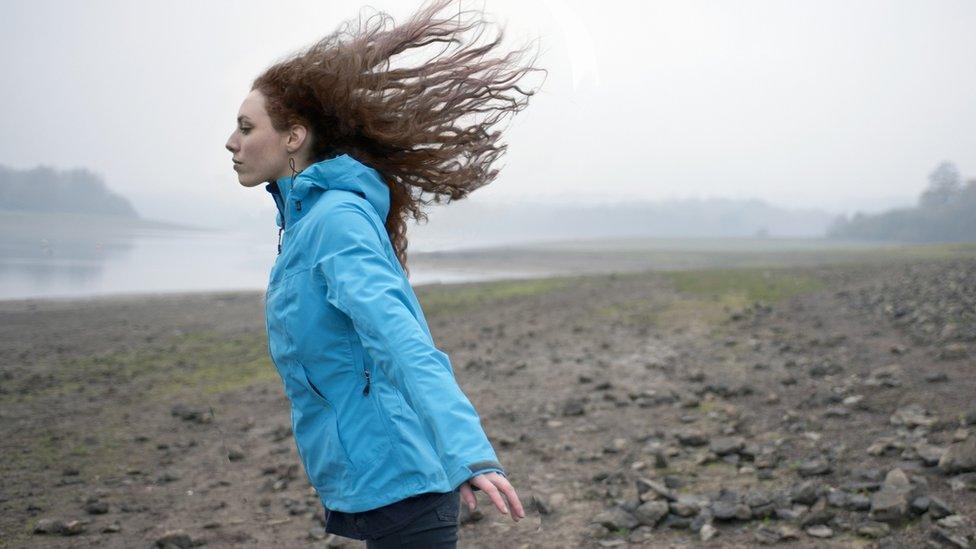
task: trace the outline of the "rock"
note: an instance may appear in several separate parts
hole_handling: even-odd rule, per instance
[[[913,499],[910,505],[910,508],[912,512],[919,515],[925,513],[928,509],[930,505],[930,499],[926,496],[922,496]]]
[[[816,459],[807,460],[801,463],[798,469],[798,472],[801,477],[808,477],[828,474],[833,471],[831,465],[823,459],[819,458],[814,458]]]
[[[886,477],[881,489],[873,495],[871,505],[870,518],[877,521],[888,522],[899,522],[907,518],[914,489],[906,474],[900,469],[896,469],[890,471]]]
[[[869,511],[871,507],[871,498],[862,494],[851,494],[848,498],[846,509],[850,510],[857,511]]]
[[[949,484],[953,491],[961,491],[963,490],[976,491],[976,473],[965,473],[949,478]]]
[[[976,471],[976,438],[972,438],[961,442],[950,445],[941,458],[938,463],[938,468],[946,475]]]
[[[866,450],[869,455],[878,456],[889,455],[893,453],[904,449],[904,443],[892,437],[883,437],[874,441]]]
[[[939,519],[949,515],[954,514],[952,510],[944,501],[937,497],[931,496],[929,499],[929,505],[928,509],[929,515],[932,519]]]
[[[962,549],[968,549],[970,545],[966,537],[960,534],[956,534],[941,528],[937,527],[932,530],[930,535],[931,539],[941,544]]]
[[[791,502],[800,503],[806,505],[812,505],[818,500],[821,490],[819,486],[812,481],[806,481],[794,486],[791,492],[790,499]]]
[[[926,382],[932,383],[936,383],[945,382],[949,380],[948,375],[944,372],[932,372],[925,375]]]
[[[308,530],[307,537],[309,539],[318,541],[323,540],[329,535],[322,526],[314,526]]]
[[[850,496],[847,492],[840,490],[833,490],[827,494],[827,502],[830,506],[840,508],[847,508]]]
[[[828,358],[824,358],[819,362],[811,366],[808,371],[809,377],[820,378],[830,375],[841,373],[845,370],[841,365],[835,363]]]
[[[966,412],[963,418],[963,423],[966,425],[976,425],[976,409]]]
[[[954,342],[946,345],[939,350],[937,357],[943,360],[949,360],[964,359],[968,357],[968,351],[965,344],[958,342]]]
[[[803,528],[822,524],[826,524],[834,518],[835,512],[827,507],[826,499],[821,498],[802,518],[799,525]]]
[[[701,541],[706,542],[712,539],[718,534],[718,530],[711,525],[706,523],[702,527],[699,532],[699,534]]]
[[[66,536],[70,536],[80,534],[85,531],[86,525],[82,521],[76,520],[63,521],[63,520],[45,518],[38,521],[34,528],[33,533],[38,534],[49,534]]]
[[[190,536],[181,530],[172,530],[165,533],[160,537],[155,540],[155,546],[164,549],[185,549],[194,547],[194,543]]]
[[[677,498],[676,494],[664,484],[655,480],[642,477],[635,480],[637,492],[640,496],[642,501],[647,501],[651,499],[658,499],[662,498],[674,502]],[[654,497],[646,496],[650,492]]]
[[[675,436],[682,445],[696,447],[704,446],[709,444],[709,439],[705,434],[697,430],[685,430],[676,432]]]
[[[212,420],[212,416],[200,410],[191,408],[183,404],[176,404],[171,409],[171,415],[179,418],[184,421],[188,421],[203,424],[210,423]]]
[[[890,418],[890,423],[894,425],[901,425],[909,428],[913,428],[919,426],[930,427],[936,422],[936,418],[931,417],[923,407],[917,404],[911,404],[898,409]]]
[[[599,539],[607,537],[609,533],[608,529],[599,523],[591,522],[582,527],[582,532],[583,538],[594,539]],[[462,519],[462,525],[464,522],[462,517]]]
[[[712,502],[711,509],[715,519],[720,520],[727,521],[736,519],[741,520],[748,520],[752,517],[751,509],[743,503],[739,503],[730,501],[720,501]]]
[[[699,532],[705,524],[713,524],[714,517],[709,509],[703,507],[701,512],[696,516],[690,519],[689,529],[693,532]],[[687,521],[688,517],[684,517]]]
[[[962,515],[952,514],[954,515],[949,515],[940,519],[936,522],[942,527],[951,529],[960,528],[967,525],[967,521],[965,519]]]
[[[692,519],[685,517],[680,517],[669,513],[662,522],[660,526],[661,528],[676,529],[690,529],[693,521]]]
[[[108,513],[109,509],[108,503],[104,502],[96,501],[89,501],[85,506],[85,510],[87,513],[95,515]]]
[[[782,540],[787,541],[794,541],[800,539],[800,534],[799,530],[789,525],[781,525],[777,530]]]
[[[754,537],[758,543],[765,545],[778,543],[781,541],[781,537],[775,529],[763,526],[760,526],[754,533]]]
[[[925,465],[930,466],[936,466],[947,451],[947,449],[929,444],[924,442],[915,443],[914,449]]]
[[[672,513],[682,517],[692,517],[698,514],[701,508],[708,503],[707,501],[703,502],[694,497],[683,495],[679,495],[677,500],[670,503],[670,509]]]
[[[581,416],[585,414],[585,405],[586,401],[585,398],[571,398],[566,401],[563,406],[562,411],[562,416]]]
[[[831,538],[834,534],[833,530],[829,527],[825,525],[815,525],[805,529],[805,532],[812,537],[821,538]]]
[[[622,529],[632,530],[642,523],[633,515],[625,510],[618,507],[614,507],[600,513],[594,517],[593,522],[600,524],[611,531]]]
[[[858,535],[872,539],[878,539],[887,536],[891,533],[891,528],[887,523],[870,521],[857,527],[857,533]]]
[[[649,501],[642,504],[635,510],[634,515],[641,525],[655,526],[669,513],[669,504],[663,501]]]
[[[901,366],[897,364],[892,364],[884,367],[878,368],[872,371],[864,382],[866,386],[875,387],[882,387],[889,388],[898,387],[902,384],[901,379],[903,374],[903,370]]]
[[[163,484],[180,480],[180,477],[171,472],[167,471],[161,474],[157,477],[156,482],[160,484]]]
[[[709,446],[710,451],[720,456],[736,453],[742,450],[745,446],[745,439],[740,436],[734,436],[732,437],[718,437],[712,440]]]
[[[552,512],[552,508],[548,499],[540,494],[536,493],[531,495],[529,502],[529,506],[535,508],[540,515],[550,515]]]

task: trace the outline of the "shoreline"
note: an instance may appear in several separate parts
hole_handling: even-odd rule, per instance
[[[910,255],[879,262],[566,275],[545,278],[423,285],[416,288],[437,346],[449,355],[458,382],[473,404],[529,515],[517,525],[496,513],[482,496],[476,512],[461,511],[460,545],[486,548],[505,538],[515,545],[598,547],[600,543],[696,544],[700,538],[691,521],[664,508],[653,525],[632,518],[633,504],[653,507],[663,500],[648,493],[648,484],[711,505],[767,498],[775,507],[735,508],[736,517],[712,518],[716,547],[746,546],[789,532],[803,543],[816,543],[802,522],[828,509],[832,542],[845,547],[865,540],[858,529],[869,522],[868,511],[827,505],[827,492],[856,497],[860,486],[898,469],[959,516],[976,515],[976,490],[952,488],[971,473],[950,474],[914,453],[873,451],[879,440],[912,448],[902,417],[930,426],[910,431],[941,452],[976,440],[976,425],[961,424],[974,411],[976,341],[966,340],[976,321],[960,303],[976,303],[976,257],[920,258]],[[213,547],[326,544],[356,548],[362,543],[324,535],[321,505],[305,479],[290,432],[288,403],[268,354],[260,291],[218,291],[0,303],[0,473],[6,484],[0,502],[0,536],[12,546],[125,547],[150,544],[175,531]],[[873,530],[896,546],[920,546],[941,526],[909,517],[908,525]],[[76,521],[74,535],[33,533],[46,520]],[[790,494],[821,494],[824,503],[796,504]],[[973,535],[962,526],[954,534]]]

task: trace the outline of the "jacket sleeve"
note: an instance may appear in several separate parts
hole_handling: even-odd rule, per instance
[[[402,393],[408,404],[427,427],[453,489],[477,474],[493,471],[505,474],[480,422],[480,417],[457,383],[447,355],[435,347],[432,339],[412,311],[409,293],[413,291],[404,275],[394,267],[376,226],[362,206],[351,200],[331,205],[317,229],[315,266],[325,278],[327,300],[351,319],[367,352]]]

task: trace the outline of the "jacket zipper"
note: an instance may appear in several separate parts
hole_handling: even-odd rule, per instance
[[[364,372],[366,380],[366,384],[362,394],[366,397],[369,393],[370,389],[370,373],[368,370],[364,368]]]

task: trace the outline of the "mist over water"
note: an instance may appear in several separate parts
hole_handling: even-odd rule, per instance
[[[192,291],[263,290],[266,286],[270,270],[276,258],[276,232],[270,229],[265,239],[247,233],[214,231],[147,231],[131,235],[114,236],[92,235],[72,238],[4,239],[0,256],[0,300],[39,297],[72,297],[140,293],[162,293]],[[440,268],[420,265],[412,270],[410,278],[412,284],[480,280],[533,274],[504,268],[472,270],[457,266]],[[443,239],[434,244],[441,250],[455,248],[465,243]]]

